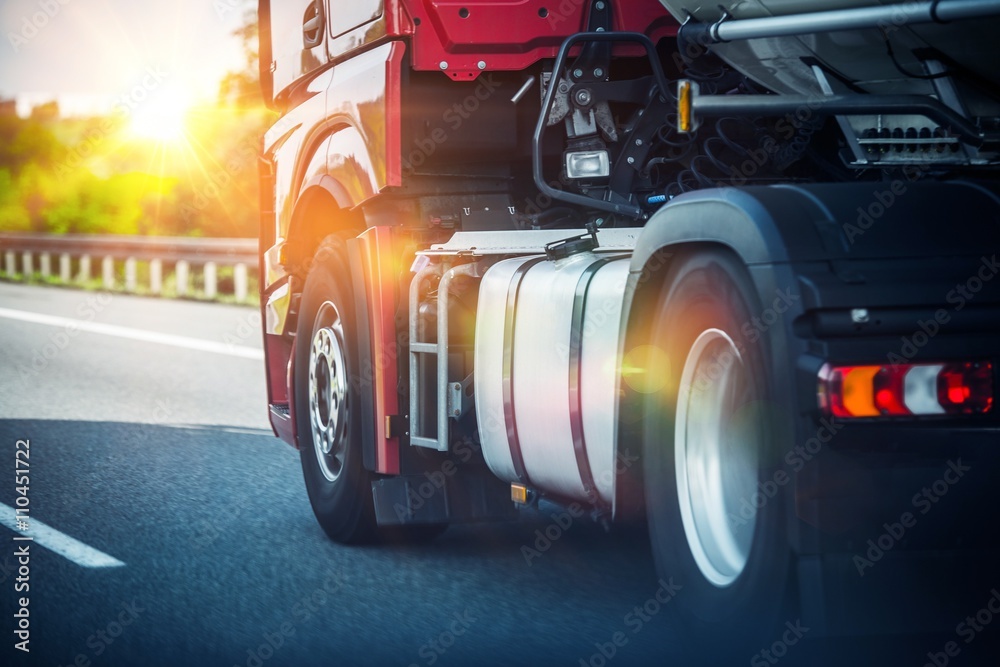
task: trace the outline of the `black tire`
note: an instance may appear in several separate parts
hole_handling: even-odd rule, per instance
[[[300,446],[300,459],[308,496],[315,516],[326,534],[334,541],[347,544],[379,542],[393,544],[429,542],[446,530],[449,524],[438,524],[379,527],[375,518],[372,482],[377,476],[364,468],[361,447],[361,413],[356,387],[368,385],[350,381],[361,376],[362,362],[356,339],[355,305],[349,279],[345,242],[348,234],[328,236],[319,247],[307,277],[302,297],[296,336],[295,379],[295,414]],[[345,393],[341,400],[342,418],[347,421],[339,430],[340,457],[327,455],[317,446],[317,433],[313,421],[314,406],[309,386],[315,379],[313,349],[317,330],[331,329],[342,353],[339,372]],[[321,380],[332,387],[337,378],[331,373]],[[331,313],[341,326],[332,326]]]
[[[768,334],[746,326],[763,311],[745,266],[728,252],[703,248],[678,259],[670,269],[652,316],[650,359],[669,360],[669,368],[649,369],[663,374],[663,386],[647,388],[643,412],[644,473],[650,537],[659,575],[682,586],[670,606],[681,622],[696,654],[705,656],[708,664],[747,664],[762,647],[770,646],[784,622],[797,620],[791,614],[790,559],[785,524],[787,485],[768,486],[773,496],[755,496],[772,477],[780,460],[776,455],[790,447],[769,417],[768,402],[776,396]],[[762,507],[748,512],[741,499],[748,498],[752,507],[766,497]],[[730,416],[713,420],[713,410],[722,415]]]
[[[360,377],[361,366],[356,338],[355,307],[347,270],[348,262],[343,236],[333,235],[322,242],[307,278],[301,301],[295,345],[295,416],[300,447],[300,458],[307,492],[314,513],[321,527],[332,540],[343,543],[368,542],[377,535],[371,486],[372,476],[362,465],[360,403],[350,379]],[[320,351],[321,336],[328,336],[331,347],[337,345],[340,350]],[[325,433],[331,450],[325,454],[319,433]],[[324,400],[327,414],[326,429],[320,428],[315,422],[322,422]],[[316,392],[311,394],[311,383],[316,384]],[[324,379],[328,393],[323,395]]]

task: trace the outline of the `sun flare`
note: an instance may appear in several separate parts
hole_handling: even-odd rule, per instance
[[[187,127],[187,118],[191,103],[189,97],[177,90],[166,91],[161,95],[146,102],[133,111],[129,121],[129,130],[135,137],[162,143],[178,143],[186,137]]]

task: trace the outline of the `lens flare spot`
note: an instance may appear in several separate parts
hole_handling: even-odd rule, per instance
[[[622,376],[625,382],[632,390],[642,394],[656,393],[664,388],[670,376],[671,366],[669,358],[665,351],[654,345],[641,345],[633,348],[625,354],[622,365]]]

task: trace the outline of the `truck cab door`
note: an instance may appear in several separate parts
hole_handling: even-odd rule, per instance
[[[261,22],[261,36],[262,52],[268,52],[269,66],[261,72],[265,99],[280,100],[287,97],[298,83],[303,83],[330,61],[327,51],[327,4],[325,0],[296,0],[277,2],[270,0],[259,0],[259,15],[268,19]]]
[[[328,44],[328,54],[331,60],[338,60],[352,51],[386,35],[383,0],[329,0],[329,12],[328,21],[330,38]]]

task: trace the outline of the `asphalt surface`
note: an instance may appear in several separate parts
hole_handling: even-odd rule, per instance
[[[266,418],[263,367],[257,360],[0,317],[0,453],[13,473],[16,441],[30,439],[30,517],[125,563],[121,567],[86,568],[35,544],[30,550],[30,655],[14,650],[17,568],[15,530],[0,526],[0,606],[3,626],[0,665],[370,665],[579,664],[619,630],[630,632],[629,644],[617,650],[615,664],[648,664],[651,656],[668,655],[670,630],[663,615],[651,617],[635,635],[624,623],[625,614],[654,595],[659,587],[647,543],[623,539],[578,519],[529,566],[521,550],[553,521],[542,513],[515,523],[454,527],[428,546],[343,547],[328,541],[314,520],[304,490],[297,453],[272,436]],[[258,320],[252,309],[0,283],[0,307],[260,349]],[[12,473],[0,485],[0,501],[13,508],[17,497]]]
[[[272,436],[266,420],[263,363],[244,357],[0,316],[0,470],[0,502],[14,508],[18,497],[13,474],[18,439],[30,441],[29,529],[23,532],[0,526],[0,665],[135,665],[272,667],[276,665],[592,665],[700,665],[697,653],[684,654],[668,605],[648,605],[660,588],[647,543],[641,534],[610,532],[579,518],[563,530],[543,511],[506,524],[454,526],[432,543],[418,546],[343,547],[328,541],[314,520],[304,490],[297,453]],[[258,320],[252,309],[0,283],[0,308],[195,338],[244,351],[260,348]],[[115,567],[85,567],[36,543],[30,546],[29,591],[18,592],[17,536],[31,533],[31,521],[39,521],[125,564]],[[14,649],[21,596],[29,597],[30,654]],[[557,538],[529,562],[524,553],[546,529]],[[828,645],[796,647],[803,665],[829,653]],[[635,615],[635,607],[657,608],[656,613]]]

